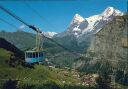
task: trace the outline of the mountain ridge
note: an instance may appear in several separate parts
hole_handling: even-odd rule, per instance
[[[67,35],[73,35],[80,40],[81,39],[85,36],[83,35],[93,34],[97,33],[102,27],[103,29],[103,26],[113,19],[115,16],[122,16],[123,14],[122,12],[117,9],[116,9],[112,7],[110,7],[106,8],[101,14],[94,15],[87,18],[84,18],[78,14],[75,14],[75,15],[71,21],[69,26],[65,32],[59,33],[56,35],[55,36],[59,37],[63,37]]]

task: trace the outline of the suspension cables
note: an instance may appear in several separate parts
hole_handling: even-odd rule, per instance
[[[24,4],[36,14],[42,19],[44,18],[33,8],[27,3],[26,2],[25,0],[24,3]]]
[[[17,16],[9,10],[5,8],[2,6],[0,6],[1,11],[2,10],[13,17],[14,18],[27,26],[37,32],[38,32],[37,28],[33,27],[35,26],[30,25],[25,22],[19,17]],[[41,31],[40,30],[40,32],[41,32]]]
[[[57,29],[53,24],[46,19],[35,9],[31,6],[24,0],[23,2],[26,6],[27,8],[28,6],[28,10],[29,8],[32,12],[33,10],[33,14],[34,13],[42,20],[43,20],[48,23],[48,25],[52,26],[52,28]]]
[[[0,6],[0,9],[7,13],[19,21],[28,26],[30,26],[25,22],[21,19],[21,18],[17,16],[9,10],[5,8],[2,6]]]
[[[53,42],[64,49],[65,50],[75,55],[79,55],[77,54],[81,55],[80,54],[65,47],[54,40],[50,38],[45,36],[42,32],[42,31],[37,28],[33,26],[28,24],[21,19],[21,18],[17,16],[9,10],[5,8],[2,6],[0,6],[1,11],[2,10],[13,17],[14,18],[27,26],[33,30],[41,34],[42,36],[43,37],[44,37],[49,40]]]
[[[8,23],[10,22],[3,20],[5,19],[0,18],[0,22],[1,21],[7,24],[16,29],[17,29],[19,28],[14,25],[15,24]]]

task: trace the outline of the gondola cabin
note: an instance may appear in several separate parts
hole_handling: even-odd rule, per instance
[[[34,43],[36,43],[35,47],[28,51],[25,51],[25,62],[30,64],[35,63],[39,63],[44,61],[45,60],[44,55],[43,46],[42,48],[43,44],[43,40],[42,33],[43,32],[39,31],[39,29],[33,26],[30,26],[30,28],[31,28],[38,33],[36,33],[36,42]]]
[[[26,62],[31,64],[32,63],[37,63],[45,61],[44,60],[44,52],[42,51],[26,51],[25,54],[25,60]]]

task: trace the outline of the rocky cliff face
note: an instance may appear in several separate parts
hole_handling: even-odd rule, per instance
[[[117,17],[116,17],[110,22],[106,25],[105,24],[104,28],[97,33],[96,33],[94,38],[89,49],[88,48],[88,52],[80,58],[80,61],[79,59],[77,63],[76,61],[76,65],[79,65],[78,67],[82,70],[87,71],[87,70],[92,71],[100,71],[113,72],[114,69],[116,69],[116,71],[122,71],[122,70],[128,73],[127,69],[128,67],[128,55],[127,57],[128,51],[128,27],[127,29],[128,23],[128,16],[119,16]],[[80,63],[81,63],[81,67],[80,65],[79,62]],[[81,60],[82,62],[80,62]]]
[[[96,34],[94,40],[93,39],[93,44],[91,45],[90,50],[96,55],[94,59],[93,57],[93,59],[97,60],[95,59],[107,60],[113,62],[121,62],[126,61],[127,57],[128,48],[127,47],[127,36],[128,28],[127,30],[128,22],[126,22],[126,17],[124,16],[122,17],[117,17],[112,20],[114,21],[112,21],[108,24],[101,30]]]

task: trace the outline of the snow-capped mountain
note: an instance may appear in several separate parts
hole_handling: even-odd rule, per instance
[[[84,18],[78,14],[75,15],[72,20],[69,26],[65,32],[64,31],[62,35],[60,32],[61,36],[69,35],[73,35],[77,37],[78,38],[80,38],[88,34],[94,34],[98,32],[102,27],[103,29],[103,26],[113,19],[115,16],[120,16],[124,14],[120,11],[112,7],[109,7],[107,8],[100,14],[88,17],[89,18]]]
[[[80,14],[75,14],[75,15],[72,21],[71,20],[71,24],[77,23],[80,24],[83,20],[84,22],[84,18],[79,15]]]
[[[109,7],[106,9],[105,10],[101,15],[102,19],[107,20],[111,19],[113,16],[118,16],[123,15],[123,13],[116,9],[112,7]]]
[[[44,35],[50,38],[51,38],[58,33],[54,32],[43,32]]]
[[[87,28],[88,24],[89,24],[87,20],[80,16],[81,15],[76,14],[73,18],[71,22],[69,28],[68,26],[67,32],[73,34],[77,36],[81,34],[83,29],[86,28]]]

